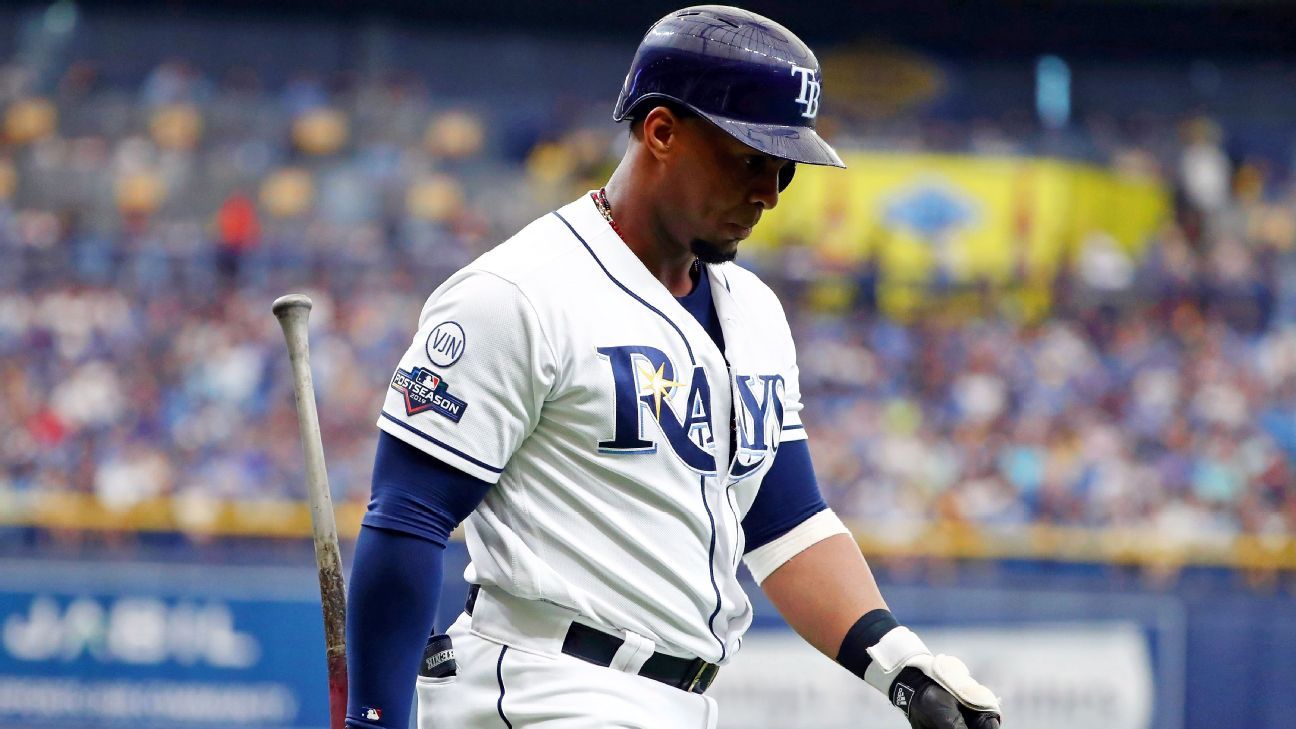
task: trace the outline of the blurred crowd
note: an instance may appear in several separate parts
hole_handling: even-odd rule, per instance
[[[48,492],[87,493],[107,509],[124,511],[158,496],[185,500],[297,498],[301,459],[282,340],[268,307],[275,296],[294,289],[311,294],[315,381],[335,500],[364,502],[376,435],[374,421],[392,369],[410,339],[424,298],[450,273],[537,215],[600,183],[618,156],[625,131],[610,124],[605,108],[553,110],[554,128],[537,131],[503,123],[491,107],[432,98],[413,76],[367,79],[301,74],[274,88],[243,68],[214,79],[176,61],[159,64],[135,89],[107,83],[87,64],[72,64],[50,93],[36,94],[21,64],[0,68],[0,511],[18,513]],[[1120,120],[1079,120],[1067,142],[1112,165],[1136,165],[1174,186],[1177,206],[1141,257],[1094,243],[1050,281],[1054,306],[1043,319],[1004,315],[994,286],[978,290],[975,311],[940,305],[946,292],[932,290],[922,310],[901,322],[876,310],[877,273],[866,266],[846,272],[802,245],[743,259],[782,293],[799,347],[807,422],[822,488],[840,514],[900,539],[938,518],[1009,528],[1032,523],[1151,529],[1171,540],[1225,542],[1240,533],[1296,535],[1296,188],[1276,163],[1227,155],[1227,129],[1200,117],[1123,131]],[[841,146],[1021,153],[1034,149],[1024,139],[1057,139],[1014,117],[973,123],[830,124]],[[844,277],[850,306],[822,307],[809,290],[818,277]]]
[[[876,312],[877,271],[848,271],[854,306],[826,313],[815,311],[814,281],[842,272],[806,264],[806,251],[788,247],[756,262],[763,276],[782,291],[794,323],[818,471],[836,509],[867,523],[881,541],[911,539],[937,518],[1007,529],[1031,524],[1110,528],[1155,535],[1167,545],[1227,547],[1238,534],[1283,538],[1296,534],[1296,183],[1278,179],[1264,159],[1231,160],[1224,150],[1224,130],[1199,116],[1164,131],[1180,140],[1174,147],[1112,143],[1111,164],[1137,159],[1140,169],[1157,173],[1176,191],[1174,217],[1160,226],[1142,257],[1129,256],[1099,236],[1086,241],[1074,260],[1047,283],[1055,302],[1047,317],[1026,319],[1013,306],[1013,287],[970,286],[971,291],[932,293],[920,314],[900,322]]]

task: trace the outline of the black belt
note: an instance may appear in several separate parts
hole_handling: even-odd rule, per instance
[[[655,652],[640,668],[638,675],[693,693],[702,694],[708,689],[718,673],[719,667],[700,658],[688,659]],[[596,665],[606,667],[610,666],[615,655],[624,643],[623,639],[582,624],[574,622],[569,627],[562,646],[563,653]],[[480,585],[471,585],[464,611],[471,616],[480,589]]]

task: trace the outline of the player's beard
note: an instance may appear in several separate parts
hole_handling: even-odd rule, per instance
[[[733,261],[737,253],[737,242],[730,242],[727,246],[718,244],[698,238],[693,238],[690,244],[690,250],[700,261],[706,264],[718,264]]]

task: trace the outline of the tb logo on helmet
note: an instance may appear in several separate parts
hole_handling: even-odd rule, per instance
[[[791,68],[791,74],[800,76],[801,83],[799,95],[795,101],[805,107],[801,116],[812,119],[817,116],[822,83],[814,79],[815,69],[794,65]]]
[[[672,101],[697,113],[741,143],[757,151],[795,163],[846,167],[837,153],[815,130],[821,96],[822,70],[810,48],[786,28],[762,16],[742,9],[715,5],[706,5],[681,9],[659,20],[644,36],[627,73],[612,117],[616,122],[627,120],[663,101]],[[789,183],[794,167],[786,164],[780,183],[780,190]]]

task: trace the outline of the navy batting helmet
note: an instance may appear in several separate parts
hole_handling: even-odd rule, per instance
[[[633,117],[641,106],[656,100],[677,103],[702,116],[747,146],[771,156],[802,163],[846,167],[839,156],[815,130],[821,92],[821,70],[815,55],[801,40],[781,25],[755,13],[729,6],[707,5],[676,10],[653,25],[642,40],[623,85],[613,116],[615,122]]]

